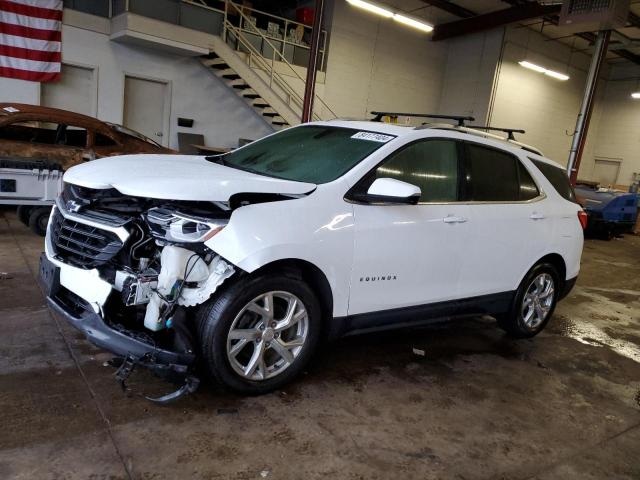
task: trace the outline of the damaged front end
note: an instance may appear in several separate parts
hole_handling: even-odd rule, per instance
[[[193,370],[198,345],[194,325],[195,308],[207,300],[223,282],[236,272],[236,268],[203,244],[222,230],[230,219],[231,209],[226,203],[158,200],[127,196],[114,189],[94,190],[67,184],[51,214],[46,241],[46,254],[41,257],[41,277],[51,308],[84,333],[92,343],[113,353],[118,357],[115,363],[119,368],[116,376],[122,385],[136,365],[141,365],[170,380],[180,379],[183,385],[176,393],[162,397],[159,401],[170,401],[197,388],[198,382]]]

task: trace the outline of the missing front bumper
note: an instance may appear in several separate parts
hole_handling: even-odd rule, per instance
[[[123,327],[110,325],[84,300],[60,284],[60,269],[43,254],[40,260],[40,281],[51,310],[81,332],[93,344],[112,353],[121,360],[121,364],[126,364],[130,367],[127,374],[120,368],[116,377],[122,386],[133,369],[131,366],[142,366],[151,370],[158,376],[173,382],[179,382],[183,384],[176,392],[157,399],[149,399],[163,403],[174,400],[188,393],[192,393],[197,388],[199,381],[192,373],[192,367],[196,359],[193,353],[179,352],[166,349],[154,344],[152,339],[148,335],[128,330]]]

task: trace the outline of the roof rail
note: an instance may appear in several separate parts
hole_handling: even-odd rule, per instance
[[[383,116],[397,117],[398,116],[417,117],[421,118],[444,119],[452,120],[456,121],[459,127],[465,127],[464,121],[475,121],[475,118],[470,116],[444,115],[425,113],[410,113],[392,112],[388,112],[372,111],[371,114],[376,116],[370,121],[381,122]]]
[[[440,129],[451,130],[496,140],[508,143],[509,144],[515,145],[525,150],[538,155],[544,156],[542,151],[534,147],[518,141],[512,138],[506,138],[486,131],[482,131],[476,127],[456,126],[448,124],[424,124],[418,127],[414,127],[417,129]],[[524,133],[524,130],[508,129],[499,129],[499,131],[507,131],[511,130],[515,133]],[[494,127],[490,127],[484,130],[494,129]]]
[[[508,134],[507,139],[510,140],[515,140],[514,133],[525,134],[525,130],[521,129],[508,128],[504,128],[485,126],[470,126],[466,127],[469,128],[490,131],[494,131],[503,132]]]

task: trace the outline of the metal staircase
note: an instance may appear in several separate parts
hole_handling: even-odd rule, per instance
[[[303,98],[291,85],[286,77],[301,81],[304,85],[304,80],[282,54],[276,46],[251,23],[239,6],[232,2],[226,2],[227,9],[232,8],[242,19],[243,28],[233,25],[225,15],[222,37],[215,37],[209,54],[201,57],[202,63],[213,73],[222,80],[261,115],[276,129],[299,124],[303,105]],[[272,56],[269,60],[261,54],[246,37],[244,33],[248,28],[253,35],[259,35],[265,43],[271,47]],[[337,117],[334,113],[320,97],[315,95],[316,112],[313,116],[314,121]],[[275,70],[278,65],[292,74],[285,76]]]

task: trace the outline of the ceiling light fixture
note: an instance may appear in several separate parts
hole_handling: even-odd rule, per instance
[[[377,14],[386,18],[392,18],[394,15],[394,13],[386,9],[374,4],[361,0],[347,0],[347,2],[357,7],[368,11]]]
[[[537,72],[538,72],[559,80],[565,81],[570,78],[568,75],[553,71],[524,60],[517,63],[523,67]]]
[[[433,26],[430,25],[410,17],[400,14],[396,13],[392,16],[394,20],[405,25],[410,26],[417,29],[428,33],[433,31]]]
[[[387,18],[392,18],[397,22],[428,33],[433,31],[433,26],[417,19],[405,15],[400,13],[395,13],[388,9],[378,5],[362,0],[347,0],[347,2],[354,6]]]
[[[635,92],[631,94],[631,97],[634,99],[640,99],[640,92]]]

